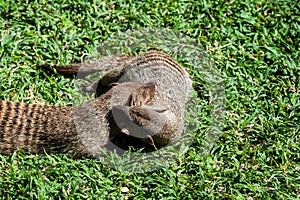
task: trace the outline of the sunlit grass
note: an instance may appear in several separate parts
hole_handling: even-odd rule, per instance
[[[270,1],[266,3],[259,1],[193,1],[186,3],[182,1],[147,1],[130,3],[126,1],[117,1],[102,2],[96,1],[36,1],[0,2],[0,81],[0,94],[2,100],[20,101],[31,103],[42,103],[54,105],[72,105],[74,80],[65,78],[57,74],[50,75],[40,70],[37,66],[44,63],[60,65],[80,61],[83,54],[92,52],[105,40],[116,33],[141,27],[164,27],[179,31],[195,39],[208,53],[223,79],[226,93],[226,108],[224,129],[221,136],[209,154],[204,156],[199,153],[202,145],[201,135],[206,131],[207,124],[201,124],[199,132],[184,159],[180,159],[168,168],[142,174],[124,174],[105,166],[99,161],[91,159],[74,160],[67,155],[25,155],[19,151],[11,155],[0,155],[0,196],[4,199],[94,199],[108,198],[113,199],[146,199],[219,199],[223,198],[236,199],[300,199],[300,153],[299,126],[300,110],[299,55],[300,9],[297,1]],[[210,108],[207,89],[198,73],[193,73],[194,87],[202,99],[199,103],[202,109],[198,112],[204,122],[210,119],[206,114]]]

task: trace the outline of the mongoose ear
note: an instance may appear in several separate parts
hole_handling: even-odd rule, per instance
[[[142,84],[141,86],[134,90],[131,96],[130,102],[129,104],[131,107],[135,106],[139,106],[150,105],[155,93],[157,89],[157,85],[156,82],[149,82],[151,83]]]
[[[145,142],[157,147],[164,146],[171,142],[174,137],[175,133],[178,129],[178,121],[175,115],[165,108],[161,108],[152,106],[133,106],[135,107],[121,106],[121,105],[112,107],[112,112],[114,120],[116,124],[121,130],[126,130],[125,133],[131,136],[136,137]]]

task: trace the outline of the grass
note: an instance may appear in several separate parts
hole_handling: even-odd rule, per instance
[[[0,37],[1,41],[0,50],[0,94],[2,100],[6,100],[57,105],[71,105],[72,101],[74,79],[67,79],[57,74],[49,75],[39,70],[37,66],[44,63],[60,65],[80,61],[82,55],[93,52],[102,42],[119,33],[144,27],[155,27],[168,28],[182,33],[194,39],[209,54],[224,82],[226,98],[226,107],[224,127],[220,137],[208,155],[200,155],[202,139],[201,135],[207,131],[207,124],[202,124],[193,144],[183,158],[173,163],[167,168],[145,173],[123,173],[105,166],[99,161],[91,159],[74,160],[67,155],[26,155],[20,150],[11,155],[0,155],[0,196],[4,199],[103,199],[224,199],[300,199],[300,142],[299,137],[300,99],[300,72],[299,59],[300,7],[296,1],[246,1],[141,1],[57,1],[0,1]],[[203,123],[210,120],[206,113],[210,110],[207,85],[203,84],[201,74],[193,73],[194,86],[200,97],[199,105],[202,109],[199,114]],[[128,192],[122,192],[124,188],[129,188]]]

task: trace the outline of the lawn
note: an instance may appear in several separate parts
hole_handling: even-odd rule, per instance
[[[74,1],[20,1],[16,2],[4,0],[0,2],[0,43],[0,99],[52,105],[71,105],[73,101],[75,79],[64,77],[56,73],[46,73],[37,66],[42,64],[63,65],[81,61],[83,55],[94,53],[95,49],[114,36],[127,31],[145,28],[168,29],[181,33],[192,39],[211,57],[211,65],[223,82],[226,109],[222,110],[224,117],[220,136],[207,154],[202,153],[203,137],[209,130],[211,115],[210,87],[205,82],[201,73],[194,70],[192,66],[178,58],[179,62],[191,72],[194,88],[198,96],[198,108],[199,124],[192,144],[186,153],[167,167],[144,173],[126,173],[114,169],[94,159],[74,159],[68,155],[25,155],[21,150],[9,155],[0,155],[0,198],[7,199],[192,199],[300,199],[300,67],[299,63],[300,37],[300,4],[293,0],[255,1],[162,1],[158,0],[146,1]]]

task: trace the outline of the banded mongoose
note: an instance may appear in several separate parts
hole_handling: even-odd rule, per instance
[[[28,153],[69,153],[76,157],[87,156],[99,156],[102,147],[116,135],[125,130],[127,134],[137,137],[146,142],[151,138],[151,142],[158,147],[164,146],[180,137],[184,128],[184,120],[185,104],[191,89],[191,80],[187,71],[168,55],[159,51],[152,50],[136,56],[117,56],[106,59],[74,64],[67,66],[55,67],[59,72],[88,74],[97,71],[105,71],[104,75],[91,87],[108,88],[112,83],[119,82],[96,98],[81,105],[72,107],[64,106],[48,106],[6,101],[0,101],[0,153],[8,154],[18,148],[22,148]],[[114,126],[111,126],[111,115],[113,116]]]

